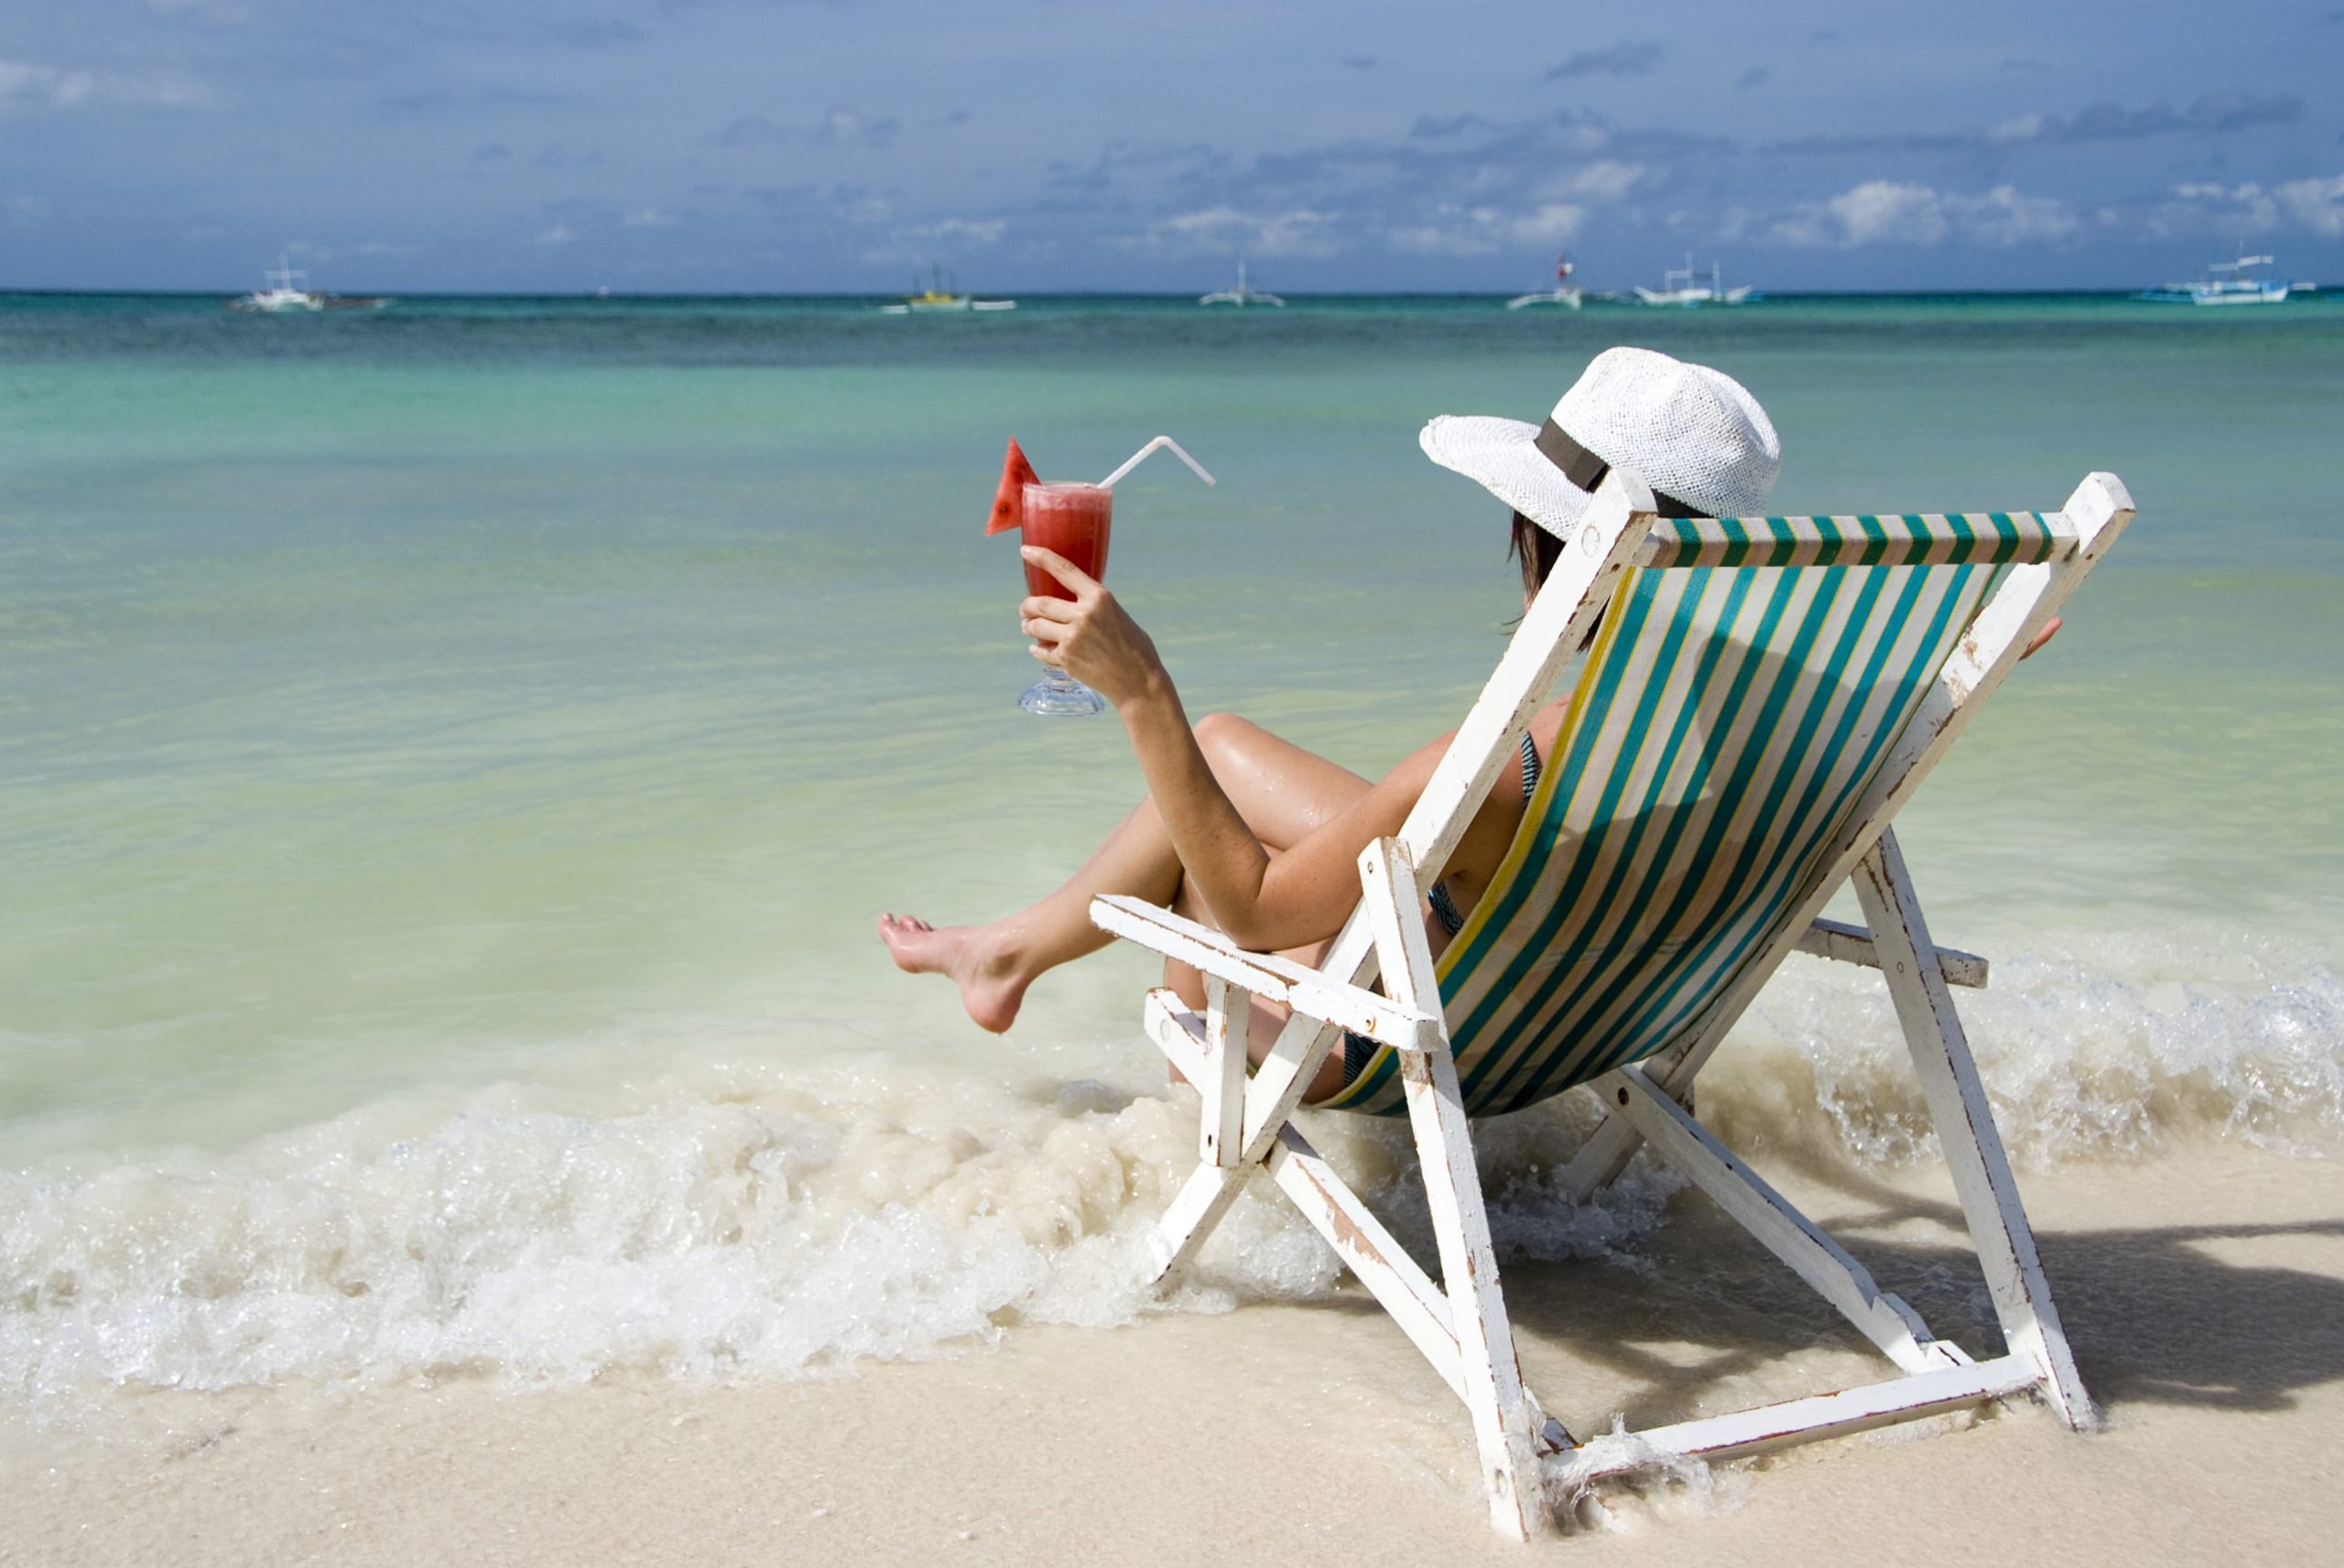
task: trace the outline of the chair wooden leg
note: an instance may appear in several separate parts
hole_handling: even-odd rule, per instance
[[[1602,1119],[1558,1174],[1558,1184],[1565,1196],[1574,1205],[1582,1205],[1617,1180],[1644,1140],[1631,1119],[1617,1110],[1617,1095],[1628,1087],[1609,1073],[1586,1085],[1608,1108]]]
[[[1203,1045],[1205,1073],[1194,1083],[1201,1097],[1203,1112],[1199,1132],[1199,1158],[1219,1167],[1236,1164],[1242,1148],[1252,993],[1216,976],[1206,976],[1206,1032]]]
[[[1548,1530],[1537,1452],[1541,1419],[1525,1390],[1488,1228],[1485,1208],[1453,1060],[1446,1054],[1407,1053],[1400,1063],[1427,1194],[1457,1346],[1462,1391],[1471,1418],[1492,1523],[1501,1532],[1521,1541]]]
[[[1444,1037],[1438,1050],[1402,1052],[1399,1066],[1427,1196],[1460,1364],[1460,1382],[1473,1424],[1491,1521],[1501,1532],[1523,1541],[1549,1529],[1537,1453],[1544,1419],[1525,1390],[1502,1290],[1455,1063]],[[1413,865],[1398,840],[1382,839],[1369,846],[1361,858],[1363,905],[1371,914],[1385,992],[1403,1007],[1438,1006],[1438,984],[1420,914],[1420,896]]]
[[[1153,1281],[1167,1282],[1190,1261],[1243,1190],[1246,1172],[1204,1162],[1196,1167],[1158,1222],[1152,1249]]]
[[[2068,1426],[2080,1430],[2095,1425],[2096,1414],[2074,1363],[2001,1140],[1894,833],[1885,832],[1857,869],[1854,881],[1919,1078],[2009,1348],[2035,1362],[2043,1376],[2042,1392]]]

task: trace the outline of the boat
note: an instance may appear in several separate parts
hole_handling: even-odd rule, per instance
[[[1237,277],[1234,288],[1211,292],[1200,297],[1198,303],[1204,306],[1226,304],[1242,308],[1251,305],[1261,305],[1283,308],[1286,301],[1271,292],[1252,290],[1248,283],[1245,263],[1242,257],[1238,262]]]
[[[1557,259],[1554,287],[1549,290],[1521,295],[1507,301],[1506,309],[1513,310],[1545,305],[1557,306],[1576,310],[1583,306],[1583,290],[1568,283],[1576,267],[1567,255],[1558,255]]]
[[[979,311],[1003,311],[1016,308],[1015,300],[978,299],[956,291],[950,275],[939,266],[932,268],[925,280],[916,276],[914,281],[917,291],[897,303],[880,306],[881,312],[893,315]]]
[[[325,296],[296,287],[298,281],[306,281],[306,273],[289,267],[289,256],[281,256],[279,268],[265,272],[263,288],[232,301],[232,308],[254,312],[273,313],[323,310]]]
[[[330,310],[382,309],[393,303],[389,297],[343,297],[301,288],[297,284],[307,279],[305,272],[289,267],[289,256],[280,256],[280,267],[264,272],[265,287],[229,302],[231,309],[256,313],[320,312]]]
[[[1706,274],[1695,271],[1689,252],[1685,268],[1665,270],[1663,288],[1655,291],[1637,285],[1633,290],[1638,300],[1648,306],[1687,308],[1708,305],[1740,305],[1753,297],[1752,285],[1725,289],[1721,286],[1720,266],[1715,261]]]
[[[2145,301],[2215,306],[2281,304],[2303,286],[2268,277],[2248,276],[2252,269],[2273,265],[2273,256],[2241,254],[2232,261],[2208,264],[2205,277],[2194,282],[2177,283],[2142,291],[2137,297]]]

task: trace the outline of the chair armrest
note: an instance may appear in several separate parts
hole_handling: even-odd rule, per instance
[[[1225,935],[1138,899],[1120,894],[1096,897],[1090,906],[1091,920],[1099,927],[1262,997],[1286,1003],[1296,1012],[1329,1022],[1403,1051],[1447,1049],[1443,1020],[1404,1009],[1387,998],[1288,959],[1241,949]]]

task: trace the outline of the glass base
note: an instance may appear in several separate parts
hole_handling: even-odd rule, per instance
[[[1057,668],[1046,666],[1047,675],[1018,697],[1018,708],[1030,714],[1051,717],[1091,716],[1103,712],[1108,705],[1099,695]]]

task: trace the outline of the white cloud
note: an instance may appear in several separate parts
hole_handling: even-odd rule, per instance
[[[136,77],[0,59],[0,114],[65,112],[103,106],[179,108],[211,107],[213,96],[199,84],[171,76]]]
[[[1974,198],[1946,198],[1966,236],[1974,242],[2005,247],[2029,243],[2057,242],[2071,237],[2080,223],[2067,204],[2056,199],[2025,196],[2005,183]]]
[[[1585,223],[1588,209],[1576,203],[1547,202],[1520,212],[1488,205],[1467,209],[1445,207],[1437,211],[1434,222],[1394,228],[1386,236],[1394,249],[1416,254],[1476,256],[1530,247],[1557,246],[1569,242]]]
[[[2204,236],[2231,243],[2280,229],[2288,219],[2325,239],[2344,238],[2344,173],[2331,177],[2297,179],[2269,188],[2252,180],[2228,186],[2219,182],[2185,182],[2173,187],[2169,198],[2135,215],[2150,235],[2163,238]]]
[[[991,246],[998,243],[1009,227],[1005,219],[970,220],[951,218],[930,226],[925,231],[939,241],[960,242],[981,246]]]
[[[1921,184],[1878,179],[1863,182],[1821,203],[1806,203],[1772,225],[1768,235],[1777,243],[1802,248],[1850,248],[1876,244],[1938,245],[1950,239],[2001,248],[2068,239],[2080,224],[2068,205],[2056,199],[2028,196],[2005,184],[1975,195],[1942,191]]]
[[[1851,246],[1887,242],[1923,244],[1939,243],[1947,229],[1943,200],[1937,192],[1928,187],[1882,180],[1866,181],[1830,200],[1826,208],[1840,228],[1840,243]]]
[[[2309,178],[2279,185],[2273,193],[2300,223],[2328,239],[2344,237],[2344,174],[2326,178]]]
[[[329,245],[295,238],[286,243],[282,248],[288,256],[297,255],[310,263],[327,263],[348,257],[403,256],[415,254],[414,247],[375,240],[344,246]],[[221,237],[226,231],[208,226],[206,230],[188,231],[194,237]]]
[[[1568,175],[1549,183],[1545,193],[1559,198],[1602,201],[1619,201],[1644,179],[1648,172],[1644,165],[1612,159],[1601,159],[1588,165]]]
[[[165,16],[181,16],[205,24],[221,27],[247,27],[259,19],[253,7],[237,0],[146,0],[146,8]]]
[[[893,145],[900,127],[899,121],[891,117],[873,119],[850,109],[831,109],[819,123],[811,135],[816,145],[826,146],[859,146],[882,150]]]
[[[898,227],[889,232],[885,242],[863,252],[863,260],[874,263],[912,263],[925,266],[941,259],[950,260],[954,252],[997,245],[1011,227],[1006,218],[976,220],[956,217],[928,223]]]
[[[556,246],[569,244],[576,236],[567,225],[557,224],[538,232],[535,237],[535,243],[540,245]]]
[[[1151,223],[1141,243],[1150,249],[1174,254],[1228,253],[1235,250],[1264,257],[1328,256],[1340,249],[1334,216],[1309,209],[1295,209],[1267,216],[1247,213],[1224,205],[1179,214]]]
[[[2255,181],[2229,186],[2215,182],[2190,182],[2174,186],[2171,199],[2150,209],[2144,223],[2151,235],[2165,237],[2216,233],[2230,241],[2275,228],[2279,222],[2279,203]]]
[[[665,211],[656,207],[646,207],[627,212],[623,221],[624,226],[636,228],[673,226],[682,222],[681,216]]]
[[[96,78],[92,72],[0,59],[0,107],[37,110],[74,108],[88,101],[96,86]]]

